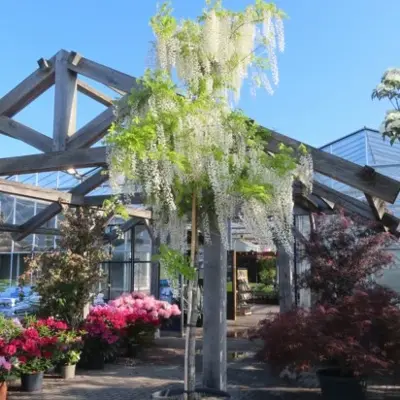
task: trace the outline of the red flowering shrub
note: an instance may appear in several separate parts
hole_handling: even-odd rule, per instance
[[[252,337],[261,338],[264,342],[264,347],[260,354],[264,360],[274,367],[282,369],[286,367],[299,371],[326,363],[340,368],[343,374],[365,375],[394,367],[398,362],[400,354],[400,301],[398,295],[387,289],[378,286],[364,291],[356,291],[352,296],[347,296],[335,305],[318,306],[308,311],[300,309],[277,315],[274,319],[264,320]]]
[[[53,364],[58,341],[58,336],[50,334],[49,335],[33,326],[29,326],[21,331],[21,333],[14,339],[10,341],[10,346],[16,347],[16,352],[19,362],[19,369],[22,374],[29,374],[44,371],[50,368]]]
[[[319,303],[323,304],[327,303],[332,304],[345,296],[351,295],[353,291],[358,285],[362,284],[373,274],[379,273],[383,268],[390,266],[393,260],[393,255],[384,249],[395,239],[388,233],[377,232],[374,226],[358,219],[352,219],[342,213],[334,215],[315,215],[315,226],[310,235],[309,240],[304,242],[304,257],[310,262],[310,269],[301,276],[299,282],[300,287],[310,289],[312,293],[316,295]]]
[[[83,356],[84,360],[88,360],[94,353],[103,355],[104,359],[112,358],[117,351],[119,343],[121,337],[121,333],[126,326],[126,314],[121,310],[108,306],[97,306],[92,308],[83,325],[83,330],[86,332],[84,336],[84,341]]]
[[[4,316],[0,315],[0,382],[6,381],[15,378],[17,374],[18,368],[18,360],[16,354],[18,349],[15,343],[11,342],[20,334],[21,328],[18,320],[14,320],[6,319]]]

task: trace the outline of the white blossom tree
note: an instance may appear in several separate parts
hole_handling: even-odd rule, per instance
[[[262,243],[269,246],[278,241],[288,252],[292,252],[292,184],[296,176],[304,176],[307,188],[311,186],[312,169],[311,160],[307,155],[298,158],[296,152],[283,146],[278,154],[273,155],[264,150],[269,133],[247,118],[238,107],[242,87],[246,81],[253,92],[262,87],[272,94],[274,85],[278,84],[277,52],[284,50],[283,12],[271,3],[257,0],[242,11],[236,12],[224,8],[221,1],[207,1],[206,8],[197,20],[185,19],[178,22],[167,4],[162,6],[150,21],[156,39],[152,45],[153,63],[131,93],[128,104],[117,108],[118,118],[107,138],[109,153],[110,180],[115,190],[130,194],[140,186],[147,206],[152,208],[155,233],[171,250],[184,253],[187,249],[187,226],[191,223],[192,236],[191,251],[191,278],[196,277],[197,231],[202,230],[206,241],[210,238],[210,224],[217,227],[224,245],[228,246],[227,220],[239,217],[243,225]],[[185,388],[189,398],[193,398],[195,382],[195,332],[193,326],[197,319],[197,306],[191,306],[188,312],[188,325],[186,337]],[[197,305],[197,279],[189,279],[189,305]]]
[[[382,75],[381,82],[373,91],[372,98],[380,100],[385,99],[389,100],[393,108],[387,111],[384,121],[382,122],[380,130],[383,136],[389,138],[392,145],[396,140],[400,140],[400,69],[394,68],[390,68]]]

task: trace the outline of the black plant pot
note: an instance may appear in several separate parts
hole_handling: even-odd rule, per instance
[[[43,386],[43,372],[38,372],[40,373],[30,374],[22,374],[21,377],[21,387],[22,391],[27,392],[34,392],[41,391]]]
[[[104,369],[105,363],[105,358],[103,353],[102,352],[98,352],[96,353],[94,352],[89,354],[84,358],[83,358],[79,364],[79,367],[86,369],[93,370],[100,370]]]
[[[177,388],[175,389],[168,389],[156,392],[152,394],[152,400],[181,400],[184,393],[184,388]],[[195,392],[200,395],[205,395],[205,397],[209,397],[221,399],[230,399],[231,396],[226,392],[213,389],[205,388],[196,388]]]
[[[365,400],[366,398],[366,385],[364,381],[358,377],[348,376],[343,376],[340,369],[334,368],[325,368],[317,371],[317,375],[320,385],[323,400]]]
[[[140,345],[136,343],[131,343],[133,344],[128,344],[126,352],[126,356],[130,358],[137,358],[141,353],[143,349],[144,348]]]

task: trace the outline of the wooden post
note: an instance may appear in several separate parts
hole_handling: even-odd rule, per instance
[[[293,255],[287,253],[285,249],[281,246],[277,246],[277,262],[279,275],[279,295],[280,313],[285,312],[290,310],[293,306],[293,270],[294,264],[293,259]]]
[[[233,253],[233,257],[232,276],[232,286],[233,298],[234,316],[234,320],[236,320],[237,312],[237,258],[236,251],[234,248]]]
[[[212,229],[211,236],[211,244],[206,246],[204,250],[204,298],[203,343],[203,386],[206,387],[226,391],[227,379],[226,371],[227,367],[227,294],[226,290],[227,274],[227,252],[222,243],[219,233]]]
[[[151,281],[151,293],[155,298],[159,298],[160,278],[160,264],[159,262],[152,259],[151,268],[151,275],[150,273]],[[152,242],[151,250],[152,254],[152,258],[159,253],[159,246],[160,244],[159,237],[155,238],[153,237],[151,238]]]
[[[66,150],[67,139],[75,133],[76,129],[76,111],[77,89],[77,73],[70,70],[67,65],[69,56],[69,53],[64,50],[57,53],[55,63],[55,96],[53,129],[54,151]]]

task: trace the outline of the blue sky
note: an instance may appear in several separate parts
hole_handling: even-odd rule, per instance
[[[286,50],[279,58],[281,82],[273,97],[261,92],[255,98],[245,91],[242,96],[241,106],[249,115],[262,124],[315,146],[319,146],[358,129],[365,125],[374,128],[379,126],[388,104],[371,101],[370,94],[386,67],[400,66],[400,42],[397,38],[400,0],[338,0],[332,1],[310,0],[278,0],[278,4],[290,16],[286,23]],[[144,71],[149,39],[153,37],[147,22],[156,9],[157,0],[149,0],[142,2],[131,0],[79,0],[60,1],[48,0],[3,1],[0,33],[2,54],[0,88],[0,95],[5,94],[36,68],[36,60],[42,57],[49,58],[60,49],[74,50],[91,59],[139,77]],[[52,128],[52,101],[53,91],[49,92],[14,118],[50,136]],[[34,149],[2,136],[0,140],[0,157],[4,157],[32,153]],[[196,16],[204,4],[204,0],[173,0],[177,17]],[[78,101],[79,107],[78,124],[82,125],[102,109],[80,95]],[[249,4],[250,0],[225,0],[225,4],[237,9]]]

